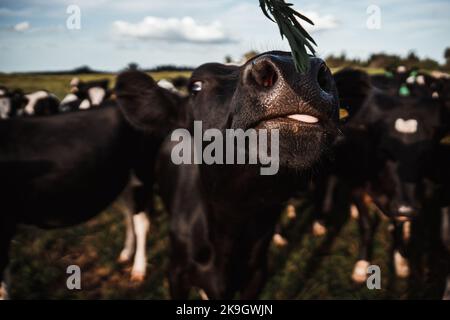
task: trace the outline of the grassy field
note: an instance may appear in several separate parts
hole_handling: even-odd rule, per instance
[[[131,266],[118,264],[117,259],[123,244],[125,229],[119,206],[114,205],[96,218],[84,224],[63,230],[44,231],[28,226],[21,227],[11,246],[10,287],[12,298],[21,299],[168,299],[169,295],[166,273],[168,262],[168,222],[161,202],[156,195],[156,207],[148,241],[148,276],[143,284],[132,283],[129,279]],[[357,222],[349,218],[347,210],[338,208],[329,219],[332,227],[326,237],[315,238],[311,233],[312,208],[307,200],[299,200],[297,204],[297,220],[289,221],[283,213],[282,221],[289,244],[282,248],[272,246],[270,252],[270,277],[261,298],[268,299],[406,299],[410,298],[439,299],[442,293],[444,273],[440,270],[425,268],[424,273],[409,280],[397,279],[392,272],[389,256],[391,240],[387,221],[383,220],[376,237],[373,263],[380,266],[382,273],[382,290],[370,290],[366,287],[353,284],[350,277],[357,255],[359,240]],[[46,89],[62,97],[67,92],[72,75],[51,76],[0,75],[0,85],[19,87],[27,91]],[[66,287],[66,267],[72,264],[80,265],[82,272],[82,291],[69,291]],[[82,80],[107,77],[114,81],[114,75],[81,75]],[[156,79],[177,77],[174,73],[157,73],[152,75]],[[431,253],[425,249],[421,253],[427,257]],[[191,298],[198,298],[195,292]],[[429,248],[423,245],[418,248]]]

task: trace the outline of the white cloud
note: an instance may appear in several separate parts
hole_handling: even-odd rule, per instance
[[[185,17],[181,19],[175,18],[163,18],[148,16],[138,23],[131,23],[124,21],[115,21],[113,24],[114,31],[117,35],[128,38],[151,39],[182,42],[201,43],[224,43],[233,42],[233,40],[225,31],[220,23],[216,21],[210,24],[200,24],[190,17]]]
[[[337,28],[339,26],[339,22],[333,15],[329,14],[325,15],[321,15],[318,13],[314,11],[311,11],[307,12],[302,13],[311,20],[314,24],[315,25],[310,25],[309,23],[305,22],[302,20],[298,19],[301,23],[304,28],[309,32],[313,33],[319,31],[333,29]]]
[[[30,23],[26,21],[22,22],[17,24],[13,27],[15,31],[19,32],[23,32],[29,29],[30,29]]]

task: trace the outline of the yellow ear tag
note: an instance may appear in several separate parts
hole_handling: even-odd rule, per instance
[[[346,119],[349,115],[348,111],[346,109],[342,108],[340,108],[339,111],[339,119],[341,120]]]

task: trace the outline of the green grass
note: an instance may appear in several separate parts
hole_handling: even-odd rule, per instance
[[[11,261],[10,266],[12,299],[169,299],[167,273],[169,244],[167,218],[160,201],[155,201],[158,205],[152,221],[148,247],[148,276],[143,284],[138,285],[129,281],[131,265],[118,265],[117,258],[122,248],[125,232],[122,215],[117,206],[113,206],[100,215],[84,224],[63,230],[43,231],[33,227],[21,227],[11,246]],[[311,235],[312,207],[304,201],[298,204],[296,221],[289,221],[284,215],[282,220],[289,243],[288,247],[280,248],[272,246],[270,250],[270,276],[261,298],[266,299],[399,299],[414,298],[439,299],[442,291],[444,273],[425,270],[423,277],[411,281],[398,279],[394,276],[389,264],[391,239],[387,222],[383,220],[376,237],[373,263],[379,265],[382,271],[382,290],[372,290],[353,284],[351,280],[351,272],[357,257],[359,241],[357,221],[350,219],[346,210],[338,209],[330,218],[332,227],[326,237],[316,238]],[[12,87],[19,87],[25,90],[48,89],[62,97],[66,93],[71,75],[52,76],[0,75],[0,84]],[[72,264],[80,265],[82,272],[82,291],[69,291],[66,287],[66,268]],[[86,75],[79,78],[86,80],[108,77],[113,80],[115,75]],[[176,77],[180,73],[154,73],[155,79]],[[192,298],[198,298],[194,292]]]
[[[33,227],[21,227],[11,246],[11,294],[14,299],[169,299],[167,276],[168,254],[169,249],[167,216],[159,204],[152,220],[150,235],[148,242],[148,276],[143,284],[136,284],[129,281],[131,265],[121,265],[116,262],[122,247],[125,231],[122,216],[117,206],[113,206],[104,213],[82,225],[62,230],[43,231]],[[397,279],[389,266],[390,238],[387,221],[383,220],[376,237],[373,263],[381,267],[382,286],[381,290],[370,290],[365,286],[354,285],[350,278],[353,266],[356,260],[359,243],[357,221],[349,218],[348,214],[343,211],[336,211],[331,219],[332,223],[327,236],[318,238],[311,235],[312,209],[304,200],[297,208],[297,219],[290,221],[283,215],[283,223],[289,243],[287,247],[280,248],[272,245],[270,249],[269,266],[270,276],[261,298],[270,299],[440,299],[443,277],[433,278],[430,273],[418,282]],[[78,291],[71,291],[66,288],[66,268],[73,264],[79,265],[82,271],[82,289]],[[199,298],[194,291],[190,297]],[[162,203],[157,199],[156,203]]]

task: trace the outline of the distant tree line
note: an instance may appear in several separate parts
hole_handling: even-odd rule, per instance
[[[440,64],[435,60],[428,58],[421,59],[414,51],[411,51],[404,57],[395,54],[379,53],[372,53],[367,60],[359,59],[354,59],[347,57],[345,53],[338,55],[330,55],[325,58],[328,65],[333,68],[351,66],[358,67],[381,68],[386,68],[394,66],[403,65],[409,68],[414,68],[429,70],[435,70],[450,71],[450,47],[445,49],[444,56],[446,62],[444,64]],[[244,62],[259,54],[257,51],[252,50],[245,53],[240,60],[235,62]],[[233,63],[235,60],[228,54],[224,59],[225,63]]]
[[[152,68],[144,70],[148,72],[167,71],[193,71],[194,69],[193,67],[187,66],[166,65],[165,65],[162,65]]]
[[[410,51],[407,55],[403,57],[395,54],[379,53],[374,53],[369,56],[367,60],[355,59],[348,58],[345,53],[338,55],[330,55],[325,58],[328,65],[333,68],[337,67],[356,66],[374,68],[385,68],[393,66],[403,65],[409,68],[415,67],[420,69],[450,71],[450,48],[446,48],[444,54],[445,62],[444,64],[440,64],[435,60],[428,58],[421,59],[414,51]]]

